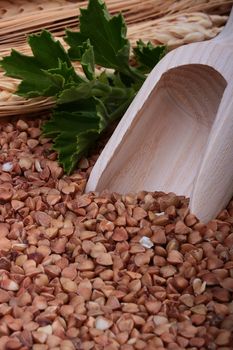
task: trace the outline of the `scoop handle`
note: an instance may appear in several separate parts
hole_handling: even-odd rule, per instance
[[[218,214],[228,203],[232,196],[233,182],[233,99],[232,101],[233,92],[233,7],[227,23],[222,31],[216,38],[212,40],[213,45],[210,57],[211,64],[225,79],[227,83],[211,132],[209,136],[205,154],[198,172],[190,202],[190,208],[203,222],[207,222]]]
[[[203,160],[196,179],[193,192],[191,196],[190,207],[191,211],[195,213],[200,220],[207,222],[218,214],[222,209],[226,207],[232,196],[233,182],[233,109],[233,102],[232,98],[233,94],[233,82],[230,81],[225,91],[211,132],[209,138],[208,143]]]
[[[233,45],[233,8],[232,6],[231,12],[228,19],[227,23],[224,27],[220,34],[212,40],[215,41],[221,41],[222,44],[227,43],[228,45],[231,44]]]

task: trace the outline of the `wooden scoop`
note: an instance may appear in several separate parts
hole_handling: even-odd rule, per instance
[[[206,222],[216,216],[221,209],[225,207],[233,194],[233,9],[227,24],[223,31],[215,38],[209,41],[190,44],[179,48],[167,54],[152,71],[123,117],[92,170],[87,186],[86,191],[100,191],[107,189],[121,193],[137,192],[141,190],[172,192],[190,197],[190,209],[201,221]]]

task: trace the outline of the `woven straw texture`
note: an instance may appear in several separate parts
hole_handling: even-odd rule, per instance
[[[108,8],[112,14],[122,11],[128,26],[128,37],[133,45],[140,38],[145,41],[151,40],[155,44],[166,44],[170,50],[184,44],[210,39],[217,35],[222,29],[226,22],[231,8],[233,5],[233,0],[179,0],[181,1],[167,0],[105,0]],[[79,7],[87,7],[87,1],[79,0],[0,0],[0,58],[9,54],[12,47],[20,51],[20,52],[30,54],[30,50],[27,44],[26,39],[27,34],[39,32],[43,28],[50,30],[57,38],[63,42],[64,28],[77,29],[77,17],[79,14]],[[53,98],[45,98],[23,99],[13,93],[17,90],[18,81],[9,77],[5,77],[2,71],[0,71],[0,117],[4,117],[16,115],[39,113],[49,109],[54,103]]]

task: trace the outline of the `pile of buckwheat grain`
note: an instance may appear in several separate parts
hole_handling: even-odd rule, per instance
[[[77,171],[70,176],[64,176],[62,169],[56,161],[56,154],[51,149],[50,141],[40,137],[40,121],[21,121],[3,124],[0,128],[0,350],[54,350],[95,349],[114,350],[153,349],[228,350],[233,349],[233,230],[233,202],[214,220],[205,225],[199,222],[195,216],[189,213],[187,199],[171,194],[142,192],[135,194],[121,195],[114,193],[96,193],[82,194],[89,174],[98,154],[82,160]]]

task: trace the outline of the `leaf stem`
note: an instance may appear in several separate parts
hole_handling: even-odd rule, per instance
[[[122,117],[125,112],[134,98],[136,94],[135,92],[135,95],[134,95],[129,98],[117,108],[114,112],[110,114],[109,119],[112,121],[114,121]]]

